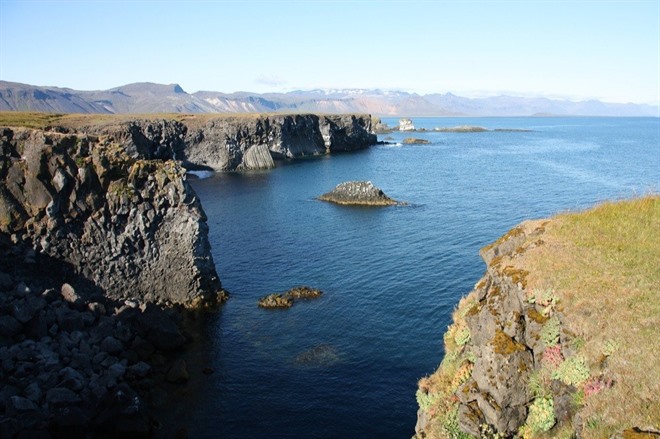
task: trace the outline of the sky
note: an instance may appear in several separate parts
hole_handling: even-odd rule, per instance
[[[452,93],[470,98],[503,94],[580,100],[597,99],[609,102],[660,103],[660,0],[591,1],[587,0],[519,1],[343,0],[256,1],[189,0],[185,1],[0,0],[0,80],[84,90],[102,90],[135,82],[178,83],[189,93],[201,90],[222,91],[281,92],[322,88],[358,88],[396,90],[420,93]]]

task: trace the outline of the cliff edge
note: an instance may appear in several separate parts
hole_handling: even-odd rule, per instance
[[[416,438],[521,437],[582,437],[586,438],[657,437],[660,426],[660,408],[658,404],[660,364],[654,360],[660,347],[657,329],[660,323],[660,196],[650,196],[630,201],[603,204],[583,213],[560,215],[548,220],[525,222],[482,250],[481,255],[487,265],[486,273],[471,292],[461,300],[444,337],[445,354],[437,372],[420,380],[417,395],[419,407]]]

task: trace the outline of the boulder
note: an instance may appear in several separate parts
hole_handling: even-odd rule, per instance
[[[8,337],[12,337],[18,334],[22,331],[22,325],[18,320],[13,317],[9,315],[2,315],[0,318],[0,336]]]

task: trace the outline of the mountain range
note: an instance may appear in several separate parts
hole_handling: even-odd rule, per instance
[[[177,84],[134,83],[106,90],[92,91],[82,91],[65,88],[31,85],[0,80],[0,111],[31,111],[61,113],[105,113],[109,114],[130,113],[250,113],[278,112],[295,113],[367,113],[382,117],[393,116],[616,116],[660,116],[660,109],[657,105],[609,103],[593,100],[577,102],[539,97],[528,97],[500,96],[481,98],[466,98],[449,93],[423,95],[398,91],[354,89],[294,91],[285,93],[260,93],[242,92],[226,93],[210,91],[186,92]]]

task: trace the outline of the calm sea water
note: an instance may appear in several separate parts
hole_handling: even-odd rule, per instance
[[[256,438],[410,438],[416,421],[416,381],[436,368],[443,356],[442,337],[458,299],[470,291],[485,269],[477,251],[524,219],[543,217],[562,211],[586,208],[602,200],[630,197],[660,190],[660,119],[560,118],[525,118],[433,119],[415,118],[416,127],[475,125],[491,128],[522,128],[532,132],[438,133],[397,133],[379,137],[396,143],[409,136],[427,139],[430,145],[379,145],[364,151],[284,164],[268,172],[222,174],[193,183],[207,212],[213,253],[222,282],[233,295],[207,328],[200,362],[211,366],[216,373],[194,381],[182,397],[179,414],[189,421],[189,437]],[[354,208],[317,202],[314,198],[347,180],[371,180],[393,198],[411,203],[406,207]],[[287,311],[268,311],[256,307],[257,298],[273,292],[282,292],[296,285],[310,285],[326,292],[321,299],[297,304]]]

